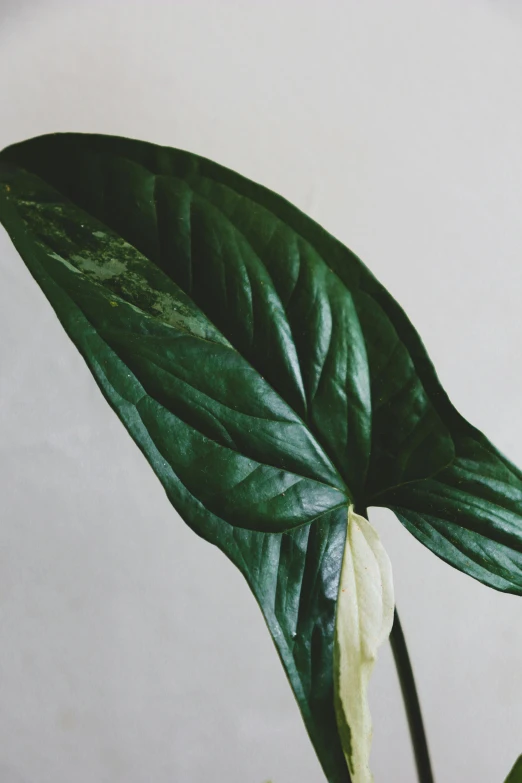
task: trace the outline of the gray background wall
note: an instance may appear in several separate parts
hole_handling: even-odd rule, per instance
[[[518,464],[522,464],[521,370],[522,221],[522,12],[516,0],[277,1],[239,2],[124,0],[0,0],[0,145],[54,130],[95,131],[133,136],[188,149],[209,156],[286,195],[357,252],[400,301],[417,326],[456,405]],[[0,234],[0,783],[209,783],[320,783],[323,779],[259,611],[241,578],[223,556],[192,534],[174,513],[147,464],[101,396],[81,360],[2,230]],[[522,600],[497,594],[446,566],[414,540],[388,512],[371,513],[393,560],[398,603],[411,647],[439,783],[500,783],[522,748]],[[383,651],[372,688],[375,783],[410,783],[416,778],[391,655]]]

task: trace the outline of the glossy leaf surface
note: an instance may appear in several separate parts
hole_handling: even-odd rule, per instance
[[[85,360],[106,397],[148,459],[176,509],[196,532],[222,549],[244,573],[263,610],[328,779],[336,783],[348,780],[334,718],[332,674],[334,623],[348,506],[389,505],[413,534],[451,564],[499,590],[522,593],[522,475],[454,410],[438,381],[420,339],[399,306],[352,253],[284,199],[226,169],[189,153],[120,138],[67,134],[41,137],[7,149],[0,156],[0,219]]]

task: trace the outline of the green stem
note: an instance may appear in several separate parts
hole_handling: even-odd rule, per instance
[[[420,705],[411,664],[404,635],[397,611],[395,611],[394,624],[391,632],[390,639],[406,711],[415,758],[419,783],[434,783],[426,735],[423,723]]]

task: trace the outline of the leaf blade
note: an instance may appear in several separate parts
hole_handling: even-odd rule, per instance
[[[445,561],[497,590],[520,595],[522,591],[522,537],[520,519],[520,510],[522,506],[522,473],[512,465],[479,433],[470,428],[456,440],[457,456],[453,464],[435,477],[387,493],[383,501],[387,503],[410,532]]]
[[[511,771],[506,779],[505,783],[522,783],[522,754],[517,760]]]
[[[347,318],[354,334],[361,334],[362,318],[368,320],[368,307],[381,324],[378,341],[370,341],[368,329],[353,356],[346,344],[341,352],[345,367],[338,370],[349,388],[349,395],[339,382],[339,374],[332,373],[330,395],[321,389],[326,408],[340,390],[346,418],[353,418],[342,466],[338,455],[329,454],[349,487],[351,499],[376,483],[375,472],[380,473],[380,484],[394,484],[403,468],[407,470],[411,443],[404,443],[403,431],[391,428],[376,431],[369,425],[371,377],[382,372],[382,362],[394,350],[395,328],[374,295],[371,276],[358,258],[282,198],[209,161],[188,153],[122,139],[61,133],[16,145],[3,153],[11,160],[22,162],[113,228],[174,278],[203,310],[207,309],[225,337],[236,339],[244,329],[245,310],[242,305],[241,286],[233,288],[237,301],[231,311],[228,307],[227,287],[216,273],[216,263],[209,263],[208,245],[216,238],[207,225],[194,233],[204,250],[193,254],[190,214],[196,197],[200,212],[218,210],[224,217],[224,231],[228,231],[231,219],[240,224],[241,232],[258,261],[263,254],[263,275],[269,271],[275,297],[289,306],[286,315],[277,309],[282,332],[279,341],[270,338],[262,351],[254,352],[255,344],[247,346],[241,336],[241,350],[264,377],[301,417],[306,415],[315,386],[311,377],[305,391],[301,364],[308,360],[301,349],[298,356],[286,339],[300,330],[287,299],[301,278],[300,300],[311,308],[319,285],[323,304],[336,311],[337,333],[342,337]],[[388,403],[390,422],[397,413],[408,421],[409,434],[414,436],[420,419],[427,421],[432,440],[426,450],[430,473],[451,462],[453,451],[452,439],[417,377],[412,357],[404,351],[403,360],[409,374],[410,386]],[[338,443],[320,405],[315,420],[324,423],[321,440]],[[176,197],[154,188],[154,179],[163,182],[167,176],[176,181]],[[190,189],[190,210],[177,193],[181,187]],[[318,350],[316,333],[305,345],[311,356]],[[388,330],[392,336],[383,358],[380,340]],[[227,257],[227,279],[232,278],[238,264]],[[361,370],[361,359],[372,344],[374,355]],[[415,471],[401,477],[401,481],[419,477]],[[393,373],[386,372],[387,385],[393,384]],[[166,212],[172,217],[170,221],[156,217]],[[346,426],[338,414],[337,429]],[[275,248],[270,244],[274,236],[280,239]],[[178,237],[178,224],[182,225],[182,240]],[[296,245],[306,249],[296,256]],[[209,270],[214,276],[210,285],[207,279]],[[86,169],[96,175],[79,175]],[[299,278],[301,267],[309,270]],[[408,414],[408,399],[414,414]],[[368,465],[372,453],[374,468]],[[219,242],[214,255],[219,257]]]

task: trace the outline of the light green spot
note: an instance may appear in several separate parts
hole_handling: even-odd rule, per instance
[[[141,313],[201,339],[210,340],[231,347],[229,343],[177,284],[154,263],[119,236],[109,230],[101,230],[97,221],[71,204],[47,200],[31,199],[26,191],[17,197],[16,202],[21,214],[40,247],[52,258],[63,264],[69,269],[106,289],[111,306],[116,307],[119,303],[126,304]]]
[[[91,256],[73,255],[71,258],[83,272],[89,273],[101,280],[109,280],[116,277],[124,275],[127,271],[127,267],[126,263],[116,259],[108,259],[102,264]]]

